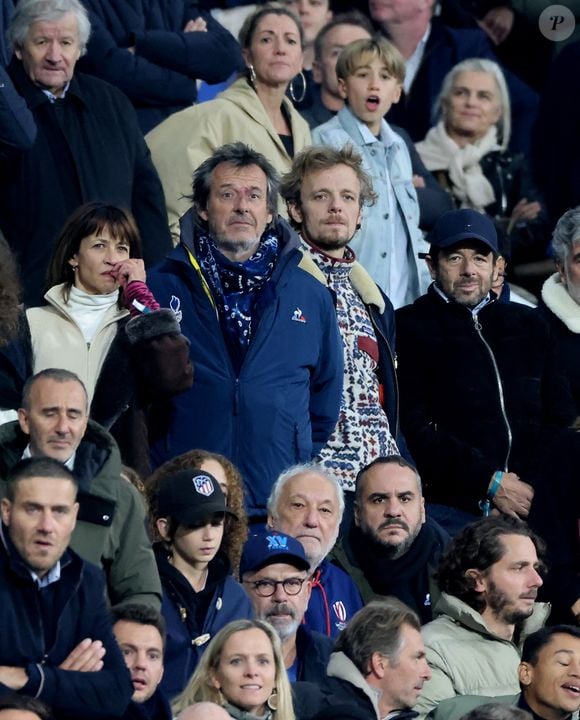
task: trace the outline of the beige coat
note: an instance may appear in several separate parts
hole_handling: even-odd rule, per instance
[[[191,206],[191,201],[185,197],[191,195],[192,176],[197,167],[219,147],[230,142],[241,141],[263,154],[281,175],[290,170],[292,159],[287,153],[258,96],[245,78],[240,78],[214,100],[203,103],[173,114],[149,133],[146,139],[152,154],[153,161],[162,182],[171,232],[175,245],[179,240],[179,219]],[[286,98],[284,104],[290,118],[295,153],[311,145],[310,127]],[[286,209],[281,204],[279,208],[282,215],[287,216]]]
[[[27,310],[26,315],[30,330],[32,344],[33,366],[33,374],[50,367],[63,368],[77,374],[87,389],[90,405],[102,366],[116,334],[119,320],[129,315],[128,310],[119,308],[116,304],[107,309],[90,345],[86,343],[82,331],[70,314],[62,295],[63,285],[55,285],[44,295],[48,305]]]

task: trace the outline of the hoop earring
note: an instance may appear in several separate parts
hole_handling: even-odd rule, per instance
[[[277,688],[274,688],[266,703],[268,707],[271,711],[277,711],[278,707],[278,699]]]
[[[247,67],[249,71],[249,80],[251,85],[255,88],[256,86],[257,79],[255,71],[254,66],[250,64]]]
[[[304,99],[306,95],[307,87],[307,83],[306,79],[302,70],[301,70],[299,74],[292,79],[289,86],[289,93],[291,98],[294,103],[301,103]],[[301,77],[302,90],[299,98],[295,97],[294,85],[294,81],[297,77]]]

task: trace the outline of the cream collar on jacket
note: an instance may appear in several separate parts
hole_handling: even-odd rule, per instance
[[[559,273],[555,273],[544,282],[541,293],[542,299],[546,305],[566,326],[572,333],[580,333],[580,306],[569,294],[562,282]]]

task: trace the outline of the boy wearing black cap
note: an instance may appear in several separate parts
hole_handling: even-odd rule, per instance
[[[542,398],[542,383],[548,348],[548,327],[532,309],[513,303],[499,303],[491,288],[498,250],[496,228],[487,216],[468,209],[449,211],[439,218],[431,234],[431,249],[427,260],[433,281],[426,295],[396,313],[401,425],[409,447],[424,482],[426,501],[439,504],[429,511],[452,534],[467,522],[495,508],[504,513],[526,519],[533,495],[532,478],[536,473],[540,449],[546,444]]]
[[[180,693],[193,673],[203,651],[214,634],[231,620],[253,617],[250,601],[243,589],[230,574],[230,565],[226,555],[220,548],[223,540],[225,514],[236,517],[228,507],[222,490],[217,480],[209,472],[197,470],[184,470],[162,480],[152,504],[153,520],[162,542],[156,543],[154,549],[163,588],[162,612],[167,626],[167,641],[165,657],[165,672],[161,687],[169,699]]]

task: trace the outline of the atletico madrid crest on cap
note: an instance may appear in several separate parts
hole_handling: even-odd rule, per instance
[[[196,492],[205,496],[210,496],[214,491],[214,486],[212,480],[209,476],[199,474],[193,478],[193,482]]]

